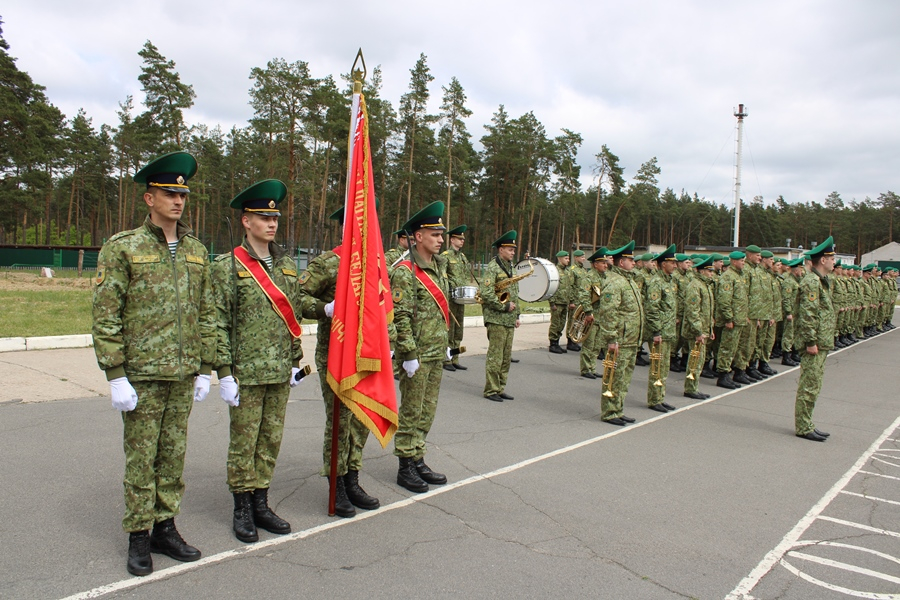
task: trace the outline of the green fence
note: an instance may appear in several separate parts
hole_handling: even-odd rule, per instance
[[[13,267],[28,268],[49,267],[57,269],[76,269],[78,265],[79,253],[80,249],[70,249],[46,247],[37,248],[13,247],[0,248],[0,267]],[[89,249],[84,251],[83,268],[86,272],[96,269],[99,250]]]

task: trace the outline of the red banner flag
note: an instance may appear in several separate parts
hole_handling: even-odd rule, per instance
[[[327,381],[335,394],[377,438],[384,448],[397,430],[398,414],[387,326],[393,319],[393,306],[375,202],[374,183],[368,132],[368,119],[363,94],[356,92],[353,97],[352,128],[350,143],[350,163],[342,242],[329,349]]]

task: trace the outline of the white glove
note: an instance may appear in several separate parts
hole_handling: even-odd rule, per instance
[[[231,374],[219,380],[220,388],[220,396],[225,402],[227,404],[233,407],[239,406],[239,392],[238,383]]]
[[[447,347],[446,352],[446,357],[448,361],[452,361],[451,348]]]
[[[137,393],[126,377],[120,377],[109,381],[111,391],[112,407],[117,410],[127,412],[135,409],[138,399]]]
[[[195,378],[194,390],[194,394],[193,398],[194,402],[202,402],[208,395],[210,388],[211,376],[209,375],[200,374]]]
[[[419,362],[416,358],[412,360],[402,362],[402,367],[407,374],[407,375],[411,379],[419,368]]]
[[[395,357],[395,351],[393,350],[391,350],[390,355],[391,360],[393,360]]]
[[[304,379],[297,380],[296,375],[301,372],[301,369],[296,367],[292,367],[290,379],[290,387],[295,387],[301,383]]]
[[[324,310],[326,317],[331,318],[333,317],[334,311],[334,307],[335,301],[330,302],[324,306]]]

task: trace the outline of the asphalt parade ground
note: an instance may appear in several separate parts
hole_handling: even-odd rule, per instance
[[[316,376],[292,390],[282,449],[270,495],[272,507],[292,524],[294,533],[279,537],[261,530],[258,544],[237,542],[231,531],[232,500],[224,480],[229,414],[214,385],[207,401],[195,405],[190,419],[185,476],[187,489],[177,524],[185,539],[204,553],[199,562],[182,563],[154,554],[154,575],[138,579],[125,572],[127,536],[121,529],[123,456],[121,416],[110,407],[108,389],[89,349],[0,353],[0,478],[0,598],[462,598],[761,599],[900,598],[900,403],[897,392],[900,333],[891,331],[829,355],[823,388],[814,415],[817,428],[832,433],[824,444],[794,437],[792,410],[799,372],[771,361],[779,376],[728,393],[702,378],[700,390],[715,396],[702,402],[682,398],[683,374],[669,375],[667,401],[680,409],[664,415],[646,409],[647,367],[637,367],[624,408],[638,423],[621,429],[599,421],[601,383],[578,376],[578,354],[553,355],[546,350],[546,323],[518,330],[508,388],[515,400],[496,404],[481,398],[484,381],[484,328],[466,329],[465,372],[444,373],[437,418],[429,437],[428,465],[447,474],[450,484],[417,496],[396,485],[397,459],[370,437],[360,484],[382,502],[382,508],[347,519],[326,516],[327,482],[319,477],[324,409]],[[311,359],[313,338],[304,337],[304,351]]]

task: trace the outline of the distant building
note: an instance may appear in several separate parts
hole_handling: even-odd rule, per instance
[[[866,265],[871,263],[875,263],[882,268],[889,266],[900,268],[900,243],[896,242],[891,242],[871,252],[862,255],[861,260],[861,265]]]

